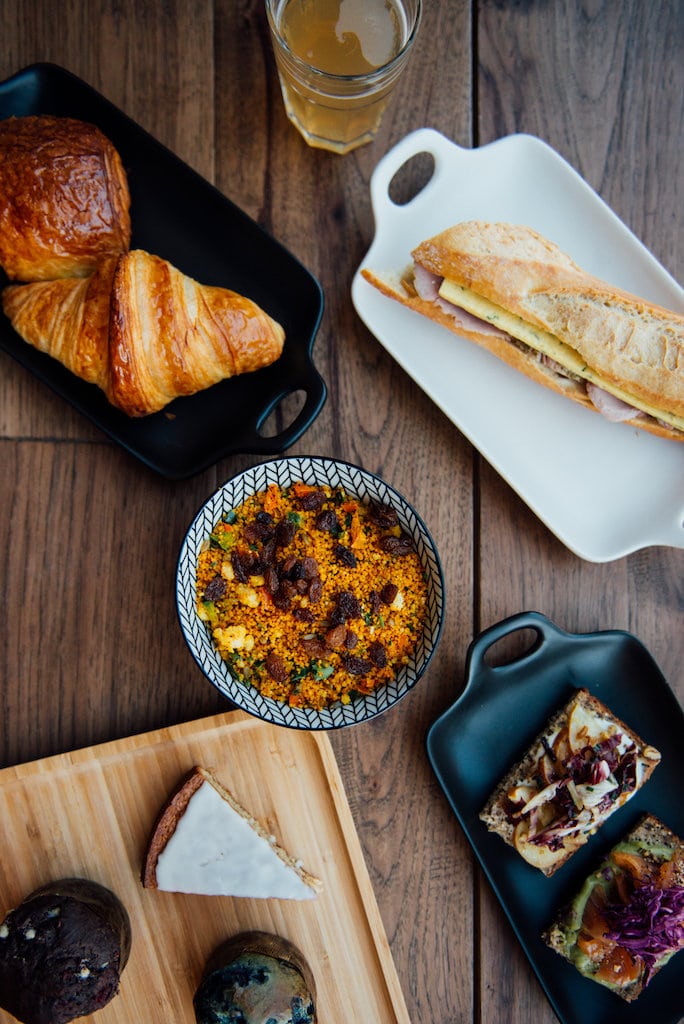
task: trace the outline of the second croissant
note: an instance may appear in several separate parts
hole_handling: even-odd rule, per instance
[[[23,340],[57,359],[76,375],[101,387],[110,402],[129,416],[138,417],[158,411],[178,397],[198,392],[224,379],[270,365],[281,355],[285,337],[283,328],[251,300],[228,289],[198,283],[160,257],[138,249],[104,259],[91,276],[8,286],[2,293],[3,309]]]

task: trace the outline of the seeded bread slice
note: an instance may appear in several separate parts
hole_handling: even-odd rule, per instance
[[[655,816],[647,813],[637,823],[611,850],[599,865],[595,873],[587,878],[571,903],[562,908],[542,937],[546,944],[576,968],[581,974],[606,986],[627,1002],[634,1001],[658,971],[677,953],[676,949],[667,956],[662,954],[648,974],[632,953],[626,952],[639,975],[627,984],[612,983],[610,967],[597,976],[601,960],[592,961],[585,953],[586,949],[601,948],[600,942],[591,944],[583,950],[578,943],[583,924],[584,910],[590,899],[592,881],[608,882],[619,869],[612,857],[619,851],[628,851],[643,857],[656,878],[662,865],[671,863],[672,869],[668,875],[666,888],[684,890],[684,841]],[[602,930],[593,923],[592,935]],[[611,953],[608,945],[606,953]]]
[[[659,762],[661,753],[644,741],[602,702],[585,688],[580,688],[549,719],[523,756],[508,772],[495,788],[479,816],[489,830],[496,833],[534,866],[549,877],[570,858],[608,818],[643,786]],[[610,799],[598,800],[600,791],[596,786],[576,785],[563,761],[611,736],[621,737],[619,749],[632,749],[634,756],[634,782],[632,788],[609,788],[610,780],[601,783],[601,789]],[[539,832],[558,821],[561,810],[558,797],[563,787],[572,794],[576,812],[576,828],[569,822],[564,835],[558,834],[551,845],[538,841]],[[531,800],[537,805],[522,813]],[[553,788],[556,781],[560,782],[554,798]],[[556,746],[555,761],[551,752]]]

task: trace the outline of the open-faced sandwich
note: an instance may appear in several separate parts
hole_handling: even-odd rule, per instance
[[[615,716],[600,700],[583,688],[576,691],[570,700],[552,716],[520,761],[512,767],[495,789],[480,814],[481,820],[510,845],[530,864],[550,876],[570,858],[593,835],[615,810],[624,805],[644,784],[660,761],[660,753]]]
[[[597,869],[588,877],[571,903],[562,910],[543,937],[548,945],[571,963],[582,975],[607,987],[627,1001],[635,1000],[654,976],[676,953],[684,948],[684,842],[653,815],[646,815],[607,855]]]
[[[684,441],[684,317],[614,287],[582,270],[558,247],[527,226],[471,221],[460,223],[421,243],[412,251],[413,265],[399,273],[364,267],[362,277],[385,294],[482,347],[533,380],[613,420],[623,421],[662,437]]]

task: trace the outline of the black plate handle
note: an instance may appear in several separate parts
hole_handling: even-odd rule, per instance
[[[473,679],[484,674],[497,672],[497,667],[486,665],[485,658],[488,650],[497,642],[515,632],[526,629],[534,630],[538,637],[527,650],[505,666],[498,667],[507,669],[510,664],[518,663],[535,656],[542,646],[549,643],[555,638],[564,637],[568,635],[542,614],[534,611],[526,611],[509,617],[484,630],[470,645],[466,660],[466,690]]]
[[[249,451],[254,453],[271,454],[284,451],[298,440],[316,418],[324,405],[327,395],[326,383],[311,364],[305,380],[300,379],[296,385],[281,392],[262,413],[257,423],[254,435],[249,444]],[[262,436],[259,431],[268,418],[287,396],[302,390],[305,394],[304,404],[294,419],[279,433],[274,436]]]

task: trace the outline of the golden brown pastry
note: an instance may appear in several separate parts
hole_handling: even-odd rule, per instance
[[[108,340],[111,293],[117,256],[105,257],[90,278],[75,277],[10,286],[4,289],[2,297],[3,307],[18,334],[35,347],[57,359],[76,375],[107,390],[109,375],[109,351]]]
[[[281,355],[285,330],[251,300],[225,288],[201,285],[161,258],[141,250],[135,250],[104,260],[90,279],[75,278],[8,286],[2,294],[3,309],[17,332],[30,344],[58,359],[74,373],[103,389],[111,403],[130,416],[143,416],[161,409],[178,396],[193,394],[227,378],[269,365]]]
[[[161,258],[136,250],[119,259],[115,270],[110,321],[110,370],[109,397],[112,402],[132,415],[141,415],[161,408],[177,396],[192,394],[226,378],[256,370],[273,362],[281,355],[284,339],[284,330],[252,301],[228,289],[201,285]]]
[[[129,248],[131,235],[130,198],[126,174],[116,147],[94,126],[71,118],[33,115],[24,117],[13,117],[0,121],[0,263],[10,279],[21,281],[49,280],[60,277],[89,275],[104,255],[121,253]]]

